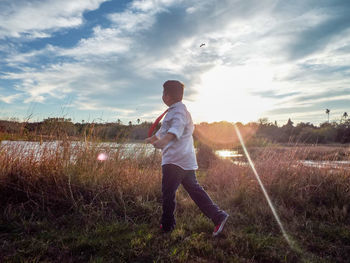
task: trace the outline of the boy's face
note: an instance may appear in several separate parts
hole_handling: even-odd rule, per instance
[[[173,100],[172,99],[167,93],[166,95],[166,93],[163,89],[163,94],[162,99],[164,103],[168,106],[172,105]]]

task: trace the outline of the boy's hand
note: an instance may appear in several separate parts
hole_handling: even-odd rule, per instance
[[[156,141],[157,140],[159,139],[154,135],[153,136],[146,138],[145,141],[147,143],[152,143]]]
[[[166,143],[161,139],[159,140],[158,140],[152,143],[155,148],[159,149],[163,149],[166,145]]]
[[[153,142],[152,143],[155,148],[159,149],[163,149],[169,142],[175,138],[175,135],[171,133],[167,133],[162,139],[157,140]]]

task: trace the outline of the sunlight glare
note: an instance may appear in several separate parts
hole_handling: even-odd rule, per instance
[[[261,188],[264,195],[273,214],[275,218],[276,222],[277,222],[286,241],[291,248],[297,251],[299,251],[299,249],[296,245],[289,237],[281,221],[273,204],[256,170],[253,161],[252,161],[248,152],[245,146],[245,144],[242,137],[237,125],[235,123],[234,127],[243,149],[246,156],[248,160],[248,162]]]
[[[209,122],[225,120],[228,121],[239,121],[244,122],[255,121],[261,116],[263,112],[269,109],[272,105],[272,101],[254,95],[254,92],[272,89],[273,83],[273,71],[267,66],[257,66],[251,65],[232,67],[218,65],[201,76],[201,83],[195,87],[197,94],[193,101],[186,102],[189,106],[195,121],[204,121]]]

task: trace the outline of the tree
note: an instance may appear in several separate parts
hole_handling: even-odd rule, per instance
[[[269,121],[268,122],[268,118],[260,118],[258,121],[260,125],[260,126],[267,125],[268,125]]]
[[[290,118],[289,118],[286,125],[284,125],[290,128],[292,128],[294,123],[292,122]]]
[[[289,118],[286,124],[281,127],[281,137],[282,141],[287,142],[289,142],[293,140],[292,136],[293,134],[294,128],[293,123],[294,125],[293,121]]]
[[[329,122],[329,118],[330,110],[328,109],[327,108],[325,112],[328,116],[328,124]]]

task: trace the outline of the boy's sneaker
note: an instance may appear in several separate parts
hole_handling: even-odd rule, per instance
[[[213,236],[217,236],[220,232],[222,232],[224,226],[229,216],[230,215],[226,215],[226,217],[222,220],[220,224],[216,225],[214,229]]]

